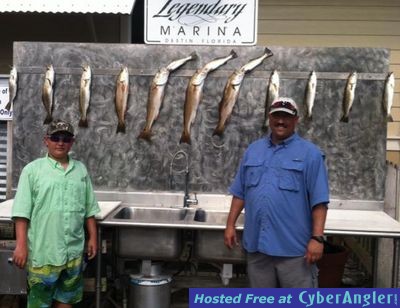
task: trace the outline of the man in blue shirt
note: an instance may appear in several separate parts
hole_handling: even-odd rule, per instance
[[[242,244],[247,253],[247,268],[251,287],[262,288],[282,287],[287,288],[304,288],[317,287],[317,268],[315,264],[323,255],[323,234],[329,200],[329,189],[326,169],[323,154],[318,147],[300,137],[294,130],[299,120],[297,104],[291,98],[278,98],[271,104],[268,115],[271,134],[250,144],[244,155],[234,181],[229,189],[233,197],[225,231],[225,245],[232,249],[238,242],[235,229],[236,221],[241,211],[245,208],[245,221]]]

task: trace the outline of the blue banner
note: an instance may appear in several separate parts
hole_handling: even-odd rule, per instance
[[[347,289],[343,288],[331,289],[265,289],[240,288],[191,288],[189,292],[189,308],[196,308],[227,307],[225,306],[254,308],[277,307],[327,307],[339,306],[350,307],[397,307],[400,293],[400,289],[391,289],[357,288]]]

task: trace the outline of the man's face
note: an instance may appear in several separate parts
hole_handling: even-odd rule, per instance
[[[291,136],[294,132],[296,126],[298,122],[298,116],[291,115],[288,113],[280,111],[269,114],[269,120],[270,126],[272,133],[272,141],[282,141]]]
[[[61,160],[67,158],[69,152],[71,148],[74,141],[74,140],[73,136],[67,133],[59,132],[61,133],[56,133],[45,137],[45,142],[48,148],[48,152],[50,156],[57,160]]]

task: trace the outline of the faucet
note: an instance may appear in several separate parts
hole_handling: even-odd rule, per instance
[[[184,190],[183,207],[185,208],[189,207],[191,205],[196,205],[198,204],[198,200],[196,195],[196,193],[194,198],[190,198],[189,191],[189,161],[187,153],[182,150],[176,152],[172,159],[170,166],[170,175],[171,179],[170,183],[172,183],[173,164],[175,159],[179,156],[179,155],[184,157],[186,164],[185,169],[181,170],[176,173],[180,173],[184,172],[185,174],[185,183]]]

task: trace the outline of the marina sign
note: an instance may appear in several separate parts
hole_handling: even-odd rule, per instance
[[[258,0],[150,0],[145,0],[145,43],[150,44],[198,45],[255,45],[257,36],[257,16]]]

